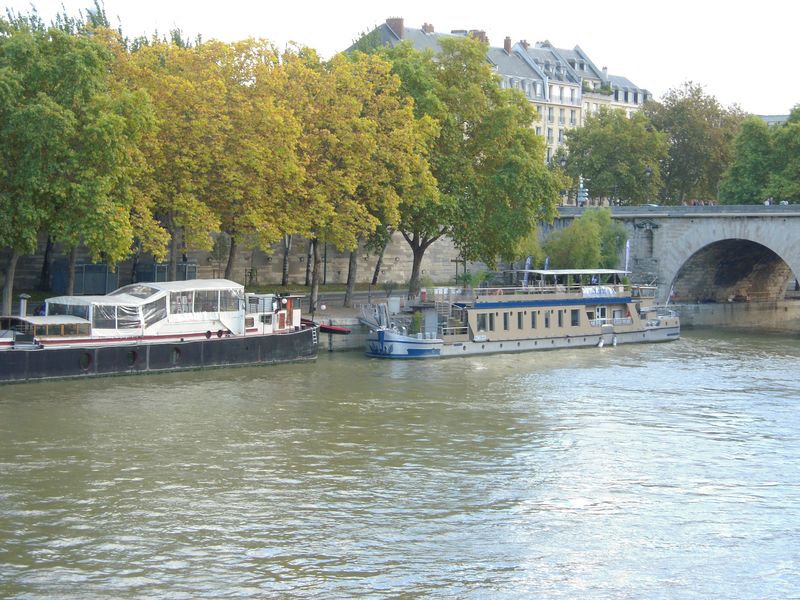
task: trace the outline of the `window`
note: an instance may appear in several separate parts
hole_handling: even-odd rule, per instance
[[[579,309],[572,309],[571,312],[571,326],[576,327],[580,325],[580,313]]]
[[[145,326],[148,327],[157,322],[167,317],[166,296],[165,296],[147,304],[142,307]]]
[[[109,295],[116,295],[127,294],[142,299],[147,298],[158,292],[158,290],[148,285],[139,283],[137,284],[130,284],[110,293]]]
[[[542,127],[540,126],[536,126],[536,134],[540,136],[542,135]]]
[[[508,331],[510,328],[510,317],[511,313],[507,312],[503,312],[503,327],[504,331]]]
[[[117,327],[120,329],[136,329],[141,327],[141,320],[139,314],[139,310],[138,306],[131,306],[119,305],[117,308]]]
[[[524,327],[524,314],[522,311],[518,311],[520,312],[517,312],[517,328],[521,331]]]
[[[220,290],[220,304],[219,311],[238,311],[242,297],[238,290]]]
[[[188,313],[192,312],[193,302],[193,291],[183,291],[179,292],[170,292],[170,314],[176,314]]]
[[[552,123],[554,120],[554,111],[553,107],[548,107],[548,122]]]
[[[565,311],[559,310],[557,314],[558,326],[559,328],[563,327],[563,312]]]
[[[536,329],[537,325],[537,311],[531,311],[531,327],[532,329]]]
[[[218,290],[196,290],[194,296],[194,312],[215,312],[219,310],[219,294]]]
[[[574,104],[575,102],[575,98],[576,92],[574,88],[570,88],[570,102]]]
[[[92,316],[92,324],[94,328],[103,329],[116,329],[116,305],[105,305],[98,304],[93,305]]]
[[[564,124],[565,122],[565,110],[566,109],[563,108],[559,109],[559,124]]]
[[[564,141],[564,131],[563,129],[559,129],[558,132],[558,141],[559,143],[563,143]]]
[[[489,330],[494,332],[495,328],[495,313],[489,313]]]
[[[550,328],[550,312],[552,311],[546,310],[544,314],[544,327],[546,328]]]
[[[487,329],[487,314],[477,314],[477,332],[485,332]]]
[[[576,125],[576,111],[577,110],[573,109],[570,112],[570,125]]]
[[[560,86],[559,91],[559,101],[563,101],[564,99],[565,94],[564,93],[564,87],[562,86]]]
[[[548,128],[547,131],[547,141],[548,143],[552,143],[553,139],[553,130],[552,128]]]

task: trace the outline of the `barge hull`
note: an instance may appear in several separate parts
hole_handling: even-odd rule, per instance
[[[238,336],[211,339],[142,343],[96,345],[80,347],[17,348],[0,353],[0,382],[18,382],[53,379],[164,372],[233,366],[265,365],[317,359],[318,350],[316,328],[305,328],[300,330],[281,334]]]

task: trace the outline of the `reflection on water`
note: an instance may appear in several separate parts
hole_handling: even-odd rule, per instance
[[[418,362],[393,362],[364,358],[356,353],[325,354],[314,364],[0,387],[0,597],[276,597],[415,596],[480,597],[788,597],[800,595],[800,441],[798,338],[691,332],[675,343]]]

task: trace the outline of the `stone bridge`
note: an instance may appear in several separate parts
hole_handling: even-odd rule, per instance
[[[674,302],[692,304],[766,301],[773,302],[783,300],[788,289],[793,289],[795,281],[800,275],[800,205],[748,206],[669,206],[613,207],[612,217],[622,222],[627,230],[631,246],[629,268],[635,281],[653,281],[659,286],[659,299],[666,302],[671,292]],[[562,207],[553,228],[563,227],[581,214],[583,209]]]

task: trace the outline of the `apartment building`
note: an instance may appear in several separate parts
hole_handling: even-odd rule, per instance
[[[599,69],[579,46],[569,49],[557,49],[548,41],[529,44],[525,39],[512,44],[511,37],[506,37],[502,47],[488,46],[487,59],[497,73],[501,87],[519,89],[537,109],[539,118],[534,124],[537,133],[545,138],[547,148],[546,160],[550,162],[566,139],[566,132],[571,128],[583,126],[588,115],[596,113],[602,106],[624,110],[628,115],[638,110],[651,95],[646,89],[638,87],[625,77],[610,75],[605,67]],[[474,36],[488,43],[485,32],[480,30],[453,30],[448,33],[435,32],[433,24],[424,23],[420,29],[406,27],[403,18],[390,18],[371,33],[383,44],[394,46],[403,41],[409,41],[414,48],[421,50],[429,49],[435,53],[440,51],[439,38],[450,36]]]

